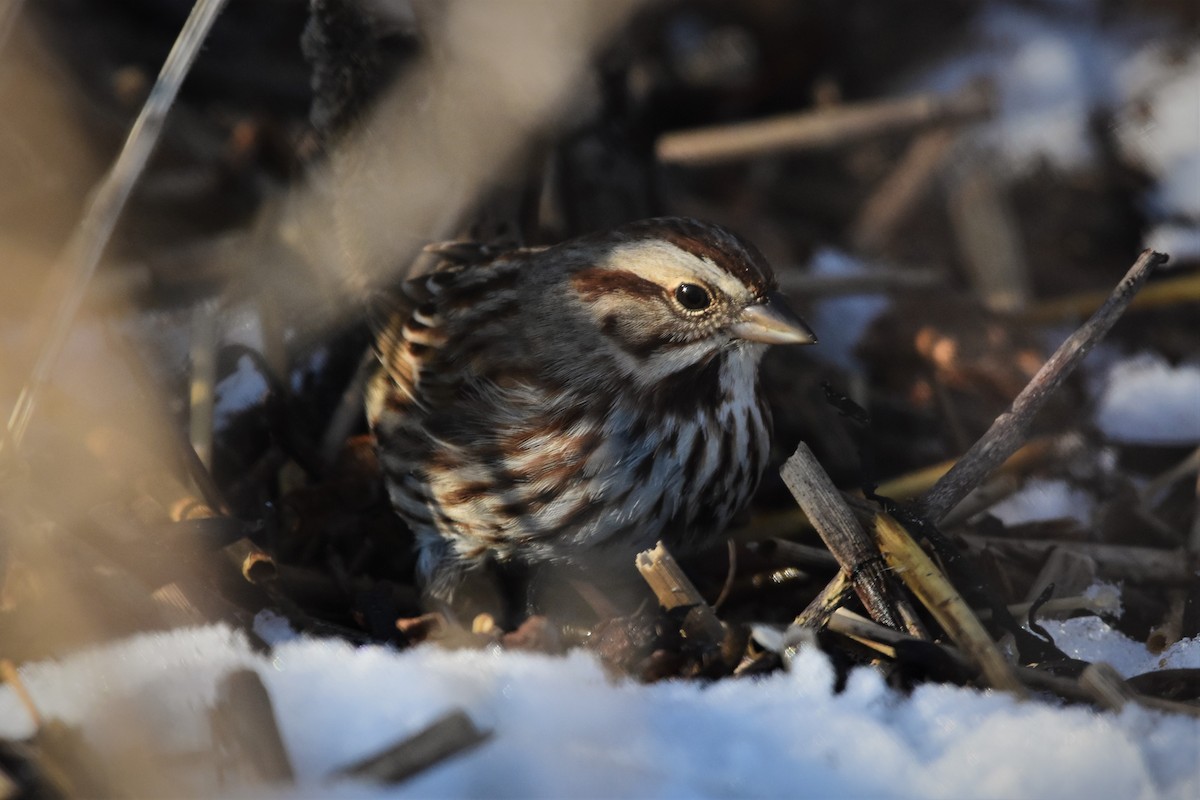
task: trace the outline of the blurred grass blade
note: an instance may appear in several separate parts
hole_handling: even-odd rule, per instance
[[[159,139],[167,113],[173,104],[179,89],[226,0],[197,0],[115,162],[95,191],[80,223],[61,255],[56,271],[63,282],[64,291],[48,293],[33,318],[33,329],[43,325],[47,335],[31,344],[38,350],[0,441],[0,454],[18,451],[35,408],[39,392],[48,379],[59,357],[71,327],[85,296],[87,287],[129,197]]]

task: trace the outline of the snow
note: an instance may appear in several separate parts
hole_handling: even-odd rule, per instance
[[[987,512],[1000,519],[1007,527],[1029,522],[1068,518],[1075,519],[1085,526],[1090,523],[1094,505],[1093,497],[1085,491],[1074,487],[1065,480],[1036,478],[1030,480],[1017,492],[991,507]]]
[[[1111,440],[1128,443],[1171,445],[1194,445],[1200,443],[1200,364],[1183,364],[1173,367],[1157,354],[1144,353],[1119,361],[1111,366],[1099,395],[1095,421],[1100,430]]]
[[[917,80],[917,87],[950,92],[972,79],[987,78],[995,88],[999,109],[995,117],[975,128],[976,147],[995,153],[1010,170],[1018,174],[1045,162],[1064,171],[1087,165],[1096,153],[1089,117],[1095,108],[1117,106],[1117,69],[1132,46],[1122,37],[1100,27],[1090,3],[1075,3],[1069,14],[1050,7],[1027,7],[995,2],[976,16],[974,40],[969,53],[956,53]]]
[[[236,371],[219,381],[215,389],[214,425],[217,430],[225,429],[237,414],[261,403],[269,391],[267,382],[250,356],[242,355],[238,361]]]
[[[80,726],[100,752],[120,751],[119,720],[136,709],[147,731],[165,746],[191,751],[206,741],[209,709],[220,677],[241,666],[257,670],[272,696],[282,734],[297,773],[298,785],[272,795],[283,797],[342,794],[366,797],[544,797],[587,796],[628,797],[830,796],[915,798],[1052,797],[1192,798],[1200,795],[1200,721],[1131,707],[1116,715],[931,683],[905,696],[890,690],[874,670],[854,671],[844,692],[833,694],[833,669],[820,651],[802,647],[787,673],[711,684],[669,681],[648,686],[610,677],[590,654],[579,650],[561,657],[495,650],[443,650],[428,645],[405,651],[297,637],[270,617],[258,623],[279,641],[268,654],[254,650],[245,635],[222,625],[143,635],[54,662],[23,665],[21,675],[43,713]],[[495,735],[484,745],[394,788],[328,782],[331,771],[395,742],[457,706]],[[1094,619],[1046,623],[1060,645],[1071,652],[1113,661],[1126,675],[1158,664],[1200,665],[1200,644],[1186,640],[1157,658]],[[25,736],[33,730],[10,689],[0,687],[0,736]],[[262,797],[262,789],[214,784],[198,793]]]
[[[814,349],[815,357],[848,369],[860,367],[853,350],[868,327],[889,305],[888,297],[881,293],[823,298],[817,303],[812,319],[813,327],[820,340],[820,346]],[[871,272],[870,267],[853,256],[833,248],[822,248],[814,253],[809,265],[809,273],[815,276],[850,276]]]
[[[1200,642],[1191,638],[1175,643],[1158,655],[1150,653],[1143,644],[1130,639],[1097,617],[1086,616],[1064,620],[1041,619],[1040,623],[1067,655],[1090,662],[1104,661],[1110,664],[1125,678],[1156,670],[1184,668],[1200,668]]]
[[[1109,125],[1123,157],[1145,170],[1156,181],[1145,197],[1146,209],[1153,226],[1144,245],[1174,253],[1177,261],[1200,251],[1200,51],[1193,43],[1189,52],[1163,45],[1165,31],[1160,24],[1109,21],[1100,2],[1029,4],[994,2],[975,16],[969,49],[951,54],[902,87],[900,91],[928,90],[946,92],[958,90],[971,80],[986,79],[994,88],[998,104],[995,116],[972,127],[967,152],[988,154],[1017,178],[1045,164],[1064,172],[1089,168],[1098,154],[1095,120],[1111,114]]]
[[[1156,251],[1167,253],[1171,256],[1172,262],[1193,261],[1200,261],[1200,225],[1188,225],[1165,223],[1153,227],[1145,237],[1145,246]]]
[[[1161,47],[1150,45],[1141,49],[1123,64],[1119,77],[1125,97],[1139,101],[1127,103],[1118,119],[1118,140],[1124,151],[1161,180],[1153,196],[1158,213],[1163,216],[1187,216],[1195,220],[1200,218],[1200,50],[1194,51],[1180,63]]]

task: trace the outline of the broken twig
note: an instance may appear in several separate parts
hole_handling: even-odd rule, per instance
[[[681,608],[690,609],[682,627],[685,634],[719,647],[725,638],[725,629],[713,610],[660,541],[655,548],[639,553],[636,558],[636,566],[643,578],[655,594],[664,610],[669,611]]]
[[[849,574],[856,592],[872,617],[883,624],[904,630],[906,619],[915,619],[915,614],[902,613],[899,606],[905,600],[888,581],[878,548],[862,528],[838,491],[803,441],[781,469],[784,482],[843,569]]]
[[[359,778],[387,784],[398,783],[447,759],[480,745],[490,737],[492,733],[478,729],[465,711],[455,709],[421,730],[379,753],[338,770],[340,776]]]

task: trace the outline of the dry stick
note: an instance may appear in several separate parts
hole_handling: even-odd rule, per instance
[[[998,417],[989,429],[925,496],[921,504],[924,516],[935,523],[940,520],[1002,463],[1020,447],[1036,414],[1062,382],[1113,325],[1153,270],[1167,261],[1169,256],[1146,249],[1140,256],[1100,309],[1055,352],[1013,402],[1011,409]]]
[[[1135,699],[1135,693],[1111,665],[1101,662],[1088,665],[1080,676],[1080,684],[1092,697],[1100,705],[1116,712]]]
[[[850,576],[857,594],[874,620],[898,629],[905,628],[905,621],[917,618],[915,614],[901,612],[899,605],[908,602],[890,587],[878,548],[862,528],[838,491],[803,441],[781,469],[782,478],[792,494],[841,566]]]
[[[657,157],[661,162],[692,165],[715,164],[768,154],[844,145],[878,136],[936,123],[944,123],[984,117],[992,111],[992,94],[987,84],[974,84],[952,94],[919,94],[898,99],[877,100],[726,125],[714,126],[666,134],[659,139],[656,146]]]
[[[1117,675],[1115,682],[1109,665],[1096,664],[1090,666],[1078,682],[1040,669],[1018,666],[1013,666],[1013,673],[1024,685],[1032,689],[1049,691],[1070,700],[1083,702],[1100,700],[1104,705],[1115,706],[1118,697],[1133,701],[1152,709],[1200,717],[1200,706],[1185,702],[1168,700],[1135,692]],[[882,626],[845,609],[838,609],[829,620],[828,629],[859,642],[890,658],[897,657],[896,647],[904,644],[919,642],[925,646],[929,643]],[[971,665],[958,649],[944,645],[935,645],[960,666],[970,669]]]
[[[876,494],[898,500],[907,499],[926,491],[953,467],[955,460],[949,460],[888,480],[876,488]],[[799,528],[812,527],[802,509],[794,508],[785,511],[755,516],[752,520],[749,529],[755,539],[795,536]],[[1001,466],[1002,474],[1026,474],[1054,453],[1057,440],[1046,437],[1034,440],[1020,449]],[[869,511],[875,510],[873,505]]]
[[[260,781],[272,783],[284,782],[291,783],[294,779],[294,772],[280,733],[271,699],[258,673],[249,669],[241,669],[228,674],[218,685],[216,703],[210,714],[214,735],[220,743],[232,749],[238,760],[237,767],[251,770]]]
[[[669,611],[679,608],[689,608],[682,628],[689,637],[718,646],[725,640],[725,629],[712,608],[698,591],[660,540],[654,548],[639,553],[634,563],[643,578],[655,594],[664,610]]]
[[[32,368],[23,386],[4,433],[0,433],[0,453],[19,450],[40,393],[52,373],[86,293],[87,287],[129,197],[159,139],[166,116],[203,42],[226,0],[197,0],[115,162],[96,190],[82,219],[63,252],[57,268],[65,285],[55,284],[54,290],[46,294],[33,320],[49,320]]]
[[[1018,311],[1026,305],[1030,292],[1029,266],[1025,255],[1017,220],[997,177],[982,158],[962,158],[951,182],[946,200],[947,208],[959,248],[972,279],[977,294],[989,309],[1002,313]]]
[[[853,588],[847,572],[843,569],[838,572],[817,597],[813,599],[805,609],[795,618],[793,625],[817,630],[826,626],[831,616],[844,604]]]
[[[952,128],[938,128],[917,136],[899,162],[863,205],[852,227],[852,240],[857,248],[868,252],[878,250],[890,240],[898,227],[916,206],[917,202],[933,183],[946,156],[959,131]]]
[[[1061,612],[1089,611],[1098,614],[1116,614],[1120,608],[1119,593],[1115,590],[1111,593],[1101,593],[1094,596],[1077,595],[1073,596],[1051,598],[1038,606],[1038,616]],[[1021,619],[1025,618],[1036,604],[1032,602],[1024,602],[1006,605],[1007,610],[1014,618]],[[992,609],[974,609],[974,613],[981,620],[991,618]]]
[[[880,548],[888,563],[925,606],[951,638],[981,671],[989,685],[1021,695],[1025,692],[1011,668],[976,616],[935,564],[897,522],[884,513],[876,516],[875,531]]]
[[[927,642],[877,624],[846,609],[838,609],[829,620],[828,630],[853,639],[890,658],[896,658],[898,646],[917,642],[938,647],[955,663],[967,671],[975,666],[957,649],[950,646]],[[1013,666],[1013,672],[1024,685],[1034,689],[1051,691],[1067,699],[1078,701],[1087,701],[1092,699],[1091,695],[1079,686],[1076,681],[1054,675],[1043,670],[1018,666]]]
[[[203,302],[196,305],[192,311],[190,354],[191,369],[189,399],[189,438],[191,447],[206,470],[211,468],[214,434],[215,390],[217,375],[217,355],[218,337],[216,304],[212,302]]]
[[[1184,583],[1193,579],[1200,565],[1200,557],[1179,551],[1145,547],[1043,539],[1017,539],[964,534],[963,540],[973,547],[979,548],[988,547],[1009,555],[1039,562],[1043,561],[1055,547],[1090,557],[1096,562],[1099,575],[1104,578],[1129,580],[1135,582]]]
[[[381,752],[339,770],[335,773],[340,776],[359,778],[390,784],[398,783],[447,759],[479,745],[491,737],[491,733],[477,728],[463,710],[454,710],[423,729]]]
[[[765,546],[758,549],[763,550],[769,547],[771,552],[779,558],[790,564],[802,566],[811,566],[823,568],[835,568],[839,566],[837,558],[825,548],[802,544],[779,538],[772,538],[760,544]]]

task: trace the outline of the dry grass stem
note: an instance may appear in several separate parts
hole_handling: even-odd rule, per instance
[[[1025,694],[1024,689],[1014,675],[1012,669],[973,612],[934,563],[899,524],[889,516],[881,514],[876,517],[875,531],[880,548],[889,565],[930,612],[951,638],[978,667],[989,685],[1021,695]]]
[[[94,193],[84,215],[62,254],[51,284],[33,318],[35,331],[29,341],[38,347],[31,371],[23,385],[4,432],[0,433],[0,453],[18,451],[42,389],[55,367],[93,275],[128,199],[160,137],[166,117],[191,66],[226,0],[198,0],[166,59],[156,82],[132,127],[116,160]]]
[[[1139,311],[1169,307],[1200,301],[1200,272],[1158,280],[1143,288],[1128,306],[1130,311]],[[1103,292],[1087,292],[1041,302],[1025,311],[1021,316],[1022,320],[1034,324],[1046,324],[1076,320],[1093,313],[1103,305],[1110,295]]]

